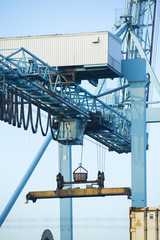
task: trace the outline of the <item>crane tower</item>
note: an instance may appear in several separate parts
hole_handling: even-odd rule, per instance
[[[16,46],[16,42],[13,38],[10,45],[17,50],[10,50],[5,41],[1,40],[5,50],[0,52],[0,120],[18,127],[22,127],[27,130],[30,123],[33,134],[37,132],[39,125],[43,136],[49,134],[43,146],[9,202],[0,217],[1,226],[35,168],[51,139],[59,142],[59,157],[60,171],[57,176],[57,191],[31,192],[27,193],[27,200],[35,201],[44,198],[60,198],[61,234],[61,240],[68,239],[73,240],[72,211],[72,197],[120,195],[127,195],[132,200],[132,207],[137,208],[147,207],[146,164],[146,149],[148,149],[148,142],[147,123],[155,121],[158,117],[155,109],[150,110],[147,105],[150,98],[150,89],[153,85],[160,95],[160,84],[153,70],[155,44],[156,22],[158,1],[154,0],[141,1],[126,0],[124,9],[116,19],[114,27],[114,33],[105,32],[97,33],[66,36],[66,47],[74,43],[74,50],[69,49],[65,56],[60,55],[62,51],[56,52],[56,48],[60,49],[63,45],[58,45],[62,40],[61,36],[43,37],[35,43],[33,49],[28,49],[23,38],[21,43],[23,47]],[[111,151],[115,151],[120,154],[131,152],[131,188],[118,188],[110,189],[104,188],[104,172],[98,172],[97,180],[87,181],[87,171],[80,165],[78,170],[84,170],[79,172],[74,171],[74,181],[72,181],[72,161],[71,157],[72,145],[82,145],[84,134],[107,147]],[[49,43],[54,43],[52,47],[52,61],[48,52],[43,60],[43,55],[39,57],[38,52],[38,41],[43,41]],[[84,189],[76,189],[70,188],[72,184],[89,183],[96,184],[98,188]],[[95,87],[95,93],[90,92],[81,86],[81,83],[86,80]],[[42,125],[41,111],[46,112],[47,122],[45,130]],[[117,86],[108,88],[108,79],[117,80]],[[154,111],[154,117],[150,121],[146,117],[146,111],[149,117]],[[36,109],[36,122],[33,121],[33,108]],[[64,217],[68,219],[66,227],[63,221]],[[91,43],[88,51],[87,47],[87,41]],[[78,50],[79,40],[82,48]],[[28,107],[26,112],[24,105]]]

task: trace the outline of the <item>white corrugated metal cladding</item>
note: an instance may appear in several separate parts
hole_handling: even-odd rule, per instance
[[[16,49],[23,47],[25,48],[47,63],[52,66],[70,66],[85,65],[110,64],[111,66],[116,64],[116,70],[120,73],[121,49],[121,41],[112,34],[108,32],[97,32],[95,33],[69,34],[59,35],[35,36],[22,37],[8,38],[0,38],[0,49],[11,49],[11,51],[1,51],[5,56],[12,52]]]

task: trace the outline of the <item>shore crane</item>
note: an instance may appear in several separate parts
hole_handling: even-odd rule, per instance
[[[108,147],[109,150],[119,153],[126,153],[131,152],[131,167],[132,177],[131,188],[113,189],[102,189],[103,182],[99,181],[99,176],[96,181],[99,187],[91,190],[82,192],[72,189],[61,189],[64,187],[57,187],[56,192],[30,192],[27,196],[27,200],[31,200],[35,201],[39,198],[55,197],[64,198],[66,193],[67,199],[61,199],[61,218],[68,216],[68,222],[67,231],[64,230],[61,236],[61,240],[73,238],[72,215],[72,201],[71,197],[86,196],[92,196],[103,195],[126,195],[131,198],[132,206],[138,208],[147,206],[146,188],[146,150],[148,146],[146,138],[146,122],[155,122],[154,118],[159,119],[153,108],[154,116],[152,120],[146,120],[146,110],[150,117],[151,113],[147,103],[150,97],[149,93],[150,85],[154,84],[159,95],[160,93],[160,85],[152,67],[154,47],[154,40],[156,25],[156,16],[159,2],[155,0],[141,1],[128,0],[126,3],[126,9],[120,16],[115,24],[115,37],[120,38],[122,42],[121,63],[121,72],[118,72],[108,66],[85,70],[76,69],[77,77],[73,79],[70,69],[57,68],[48,64],[23,47],[7,56],[0,53],[0,119],[14,126],[23,127],[27,130],[30,122],[33,133],[37,133],[38,125],[40,125],[42,135],[46,136],[49,128],[51,132],[47,138],[40,155],[35,160],[25,176],[12,199],[0,217],[1,226],[30,176],[34,170],[42,154],[45,150],[52,137],[55,141],[59,141],[59,150],[61,151],[60,160],[61,165],[65,170],[61,171],[57,181],[58,186],[72,183],[71,174],[71,145],[75,144],[80,145],[83,141],[83,137],[85,134],[97,141]],[[95,95],[82,88],[79,83],[84,79],[88,79],[93,85],[97,86],[97,90]],[[119,86],[111,90],[104,91],[107,77],[114,79],[119,77]],[[101,98],[107,98],[110,93],[117,93],[119,97],[119,101],[112,106],[105,103]],[[47,125],[45,131],[42,126],[41,110],[45,111],[48,116]],[[96,79],[92,79],[88,73],[93,71],[105,79],[98,84]],[[37,110],[37,115],[35,124],[33,124],[33,115],[32,106],[36,106]],[[24,105],[28,105],[27,117],[25,114]],[[75,136],[70,129],[71,125],[75,131]],[[69,161],[63,161],[65,155]],[[86,183],[87,179],[78,182]],[[104,175],[100,172],[100,179]],[[61,228],[65,228],[62,223]]]

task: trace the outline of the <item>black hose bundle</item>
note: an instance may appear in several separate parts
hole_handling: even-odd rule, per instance
[[[41,132],[43,136],[46,136],[48,132],[49,126],[51,126],[51,115],[49,110],[48,109],[48,114],[46,126],[45,131],[42,125],[42,118],[40,110],[40,105],[38,102],[36,105],[37,109],[36,114],[36,119],[34,124],[33,117],[33,112],[31,99],[30,97],[24,98],[24,94],[16,89],[10,88],[8,88],[6,94],[2,93],[0,93],[0,120],[6,122],[8,122],[8,124],[12,124],[14,126],[18,126],[16,127],[21,128],[23,124],[24,131],[25,130],[27,130],[29,126],[29,122],[31,124],[31,128],[33,133],[37,133],[38,127],[38,123],[40,126]],[[25,115],[25,111],[24,106],[25,104],[28,105],[27,116]]]

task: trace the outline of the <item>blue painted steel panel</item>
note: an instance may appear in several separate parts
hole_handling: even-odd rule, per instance
[[[72,213],[72,198],[68,198],[70,199],[60,199],[60,240],[72,240],[73,238],[73,232]],[[68,181],[71,182],[72,180],[72,168],[71,149],[71,145],[67,145],[59,144],[59,156],[60,172],[63,176],[64,177],[64,181]],[[70,188],[68,187],[64,187],[64,189]]]
[[[132,207],[146,207],[147,203],[147,198],[146,175],[146,84],[148,83],[146,80],[146,63],[144,59],[135,59],[133,60],[124,60],[122,66],[124,76],[126,77],[130,85],[131,101],[131,178],[132,200]]]
[[[125,76],[129,82],[134,81],[134,82],[136,81],[145,80],[143,81],[147,80],[146,77],[146,60],[142,58],[140,59],[136,59],[122,60],[122,76]]]

